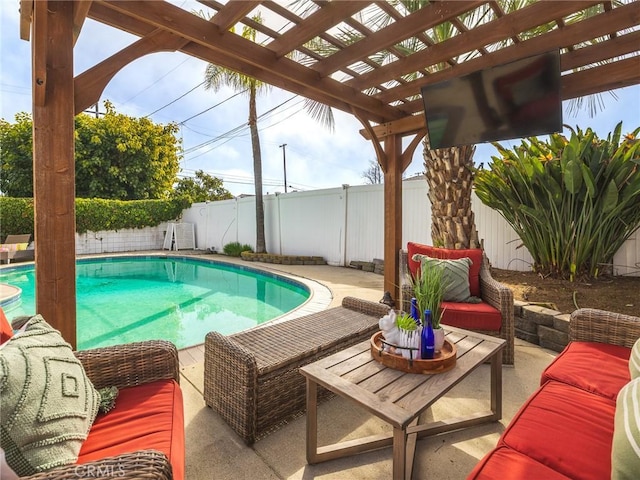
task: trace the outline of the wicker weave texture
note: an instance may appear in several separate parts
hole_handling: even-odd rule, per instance
[[[502,354],[503,364],[514,365],[515,351],[514,343],[515,335],[515,325],[513,292],[506,286],[495,280],[491,275],[489,261],[483,252],[483,260],[480,271],[480,287],[482,300],[500,311],[502,319],[500,331],[473,330],[479,333],[495,336],[506,340],[506,344]],[[408,312],[410,308],[410,300],[414,295],[408,263],[408,252],[400,249],[399,256],[400,278],[401,287],[400,292],[400,303],[403,311]]]
[[[226,336],[213,331],[206,335],[205,346],[204,399],[238,434],[247,444],[251,444],[305,410],[306,385],[304,377],[297,372],[300,367],[367,339],[378,327],[378,319],[389,311],[387,306],[346,296],[341,306],[277,324],[273,324]]]
[[[172,379],[179,383],[179,366],[177,349],[172,343],[164,340],[150,340],[141,342],[136,342],[108,347],[79,351],[75,352],[76,357],[81,361],[89,377],[97,388],[112,386],[120,388],[130,387],[165,379]]]
[[[573,311],[570,318],[570,341],[576,341],[597,342],[610,344],[632,348],[635,342],[640,336],[640,318],[638,317],[595,309],[585,308]]]
[[[167,458],[163,453],[153,450],[142,450],[117,456],[108,457],[103,459],[79,465],[70,465],[53,469],[48,471],[21,478],[32,480],[77,480],[81,478],[105,478],[139,479],[169,480],[173,478],[171,466]]]

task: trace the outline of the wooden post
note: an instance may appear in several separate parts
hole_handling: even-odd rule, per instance
[[[384,170],[384,259],[385,263],[384,274],[384,290],[391,292],[393,298],[398,305],[399,299],[399,253],[402,243],[402,174],[403,170],[401,148],[402,150],[402,138],[400,134],[384,137],[384,149],[386,157],[386,164]]]
[[[60,330],[66,341],[76,348],[76,290],[75,267],[75,168],[74,157],[73,10],[74,2],[62,1],[36,1],[34,6],[32,48],[33,75],[33,151],[35,234],[36,310],[55,328]]]

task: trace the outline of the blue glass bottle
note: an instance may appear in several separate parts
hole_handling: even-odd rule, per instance
[[[435,355],[435,337],[432,324],[431,317],[431,310],[425,310],[424,315],[424,319],[422,331],[421,336],[421,359],[433,359]]]
[[[421,326],[421,319],[420,321],[421,316],[418,309],[417,302],[417,300],[414,296],[411,300],[410,311],[410,315],[414,320],[417,326]]]

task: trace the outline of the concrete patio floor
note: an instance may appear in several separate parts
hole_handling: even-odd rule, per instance
[[[186,439],[186,478],[190,480],[283,479],[388,479],[392,477],[391,447],[372,452],[310,466],[305,459],[305,416],[298,417],[277,431],[249,447],[203,401],[203,363],[197,359],[181,364],[181,384],[184,396]],[[494,446],[505,427],[530,394],[537,388],[541,372],[557,354],[516,338],[515,367],[503,367],[503,417],[501,422],[419,440],[416,449],[413,478],[464,479],[482,457]],[[282,265],[255,263],[255,267],[298,276],[315,281],[330,290],[329,306],[339,305],[343,297],[347,295],[377,301],[382,297],[383,279],[381,275],[343,267]],[[340,397],[335,397],[319,406],[319,445],[390,431],[389,426]],[[426,420],[447,418],[486,409],[489,404],[489,365],[482,365],[425,413]],[[206,255],[216,260],[244,262],[223,257]]]

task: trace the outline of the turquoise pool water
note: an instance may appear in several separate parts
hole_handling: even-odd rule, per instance
[[[213,331],[229,334],[250,328],[282,315],[304,303],[310,295],[309,289],[303,284],[284,277],[250,268],[201,259],[174,257],[128,257],[78,260],[76,269],[77,333],[78,349],[86,349],[148,339],[164,339],[172,341],[179,348],[203,343],[206,333]],[[22,288],[21,301],[4,307],[8,317],[35,314],[35,272],[33,266],[17,266],[0,270],[0,282]]]

